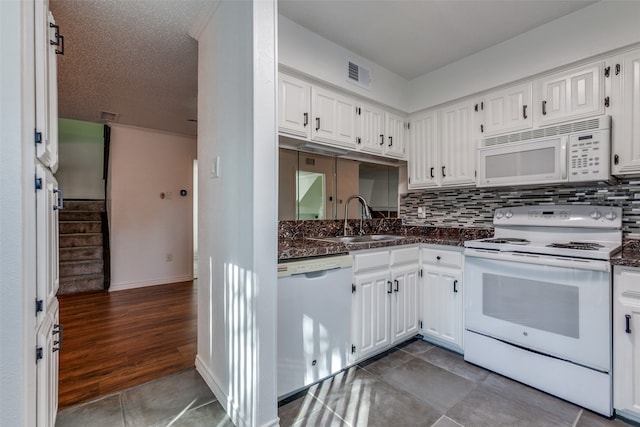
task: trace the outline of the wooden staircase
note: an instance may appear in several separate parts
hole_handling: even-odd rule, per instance
[[[106,289],[102,226],[102,216],[105,209],[105,201],[79,200],[65,200],[64,207],[59,213],[59,274],[60,286],[57,295],[65,295],[101,291]]]

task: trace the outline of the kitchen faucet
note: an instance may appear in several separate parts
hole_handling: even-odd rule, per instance
[[[371,211],[367,204],[365,199],[360,195],[355,194],[350,196],[346,199],[345,206],[344,221],[343,236],[347,236],[347,231],[348,209],[350,201],[354,199],[358,199],[363,208],[364,213],[361,212],[360,219],[360,229],[359,234],[362,235],[363,233],[363,219],[372,219]]]

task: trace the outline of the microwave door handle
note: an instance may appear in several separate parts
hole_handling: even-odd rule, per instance
[[[568,180],[567,179],[567,165],[568,161],[567,156],[567,143],[566,138],[561,139],[560,150],[560,165],[561,179],[564,181]]]

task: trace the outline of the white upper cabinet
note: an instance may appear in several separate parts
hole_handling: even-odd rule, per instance
[[[466,101],[440,109],[439,114],[439,142],[440,164],[436,173],[440,174],[440,182],[442,186],[475,184],[476,158],[476,152],[479,136],[479,128],[475,114],[473,101]]]
[[[616,175],[631,174],[636,174],[640,172],[640,50],[635,50],[624,55],[611,64],[612,84],[612,107],[614,111],[614,124],[612,128],[612,173]]]
[[[405,159],[404,139],[404,135],[406,119],[402,116],[387,112],[385,115],[386,126],[385,145],[385,155],[401,159]]]
[[[432,187],[438,186],[440,182],[440,174],[435,173],[438,166],[437,111],[433,110],[413,117],[410,122],[411,123],[409,147],[407,158],[408,172],[408,189],[414,189]]]
[[[483,119],[484,128],[483,137],[529,129],[533,126],[533,115],[531,102],[532,100],[532,82],[522,84],[493,92],[484,97],[483,105],[484,121]]]
[[[313,86],[312,89],[312,99],[311,97],[313,115],[311,139],[313,140],[341,146],[352,149],[356,149],[355,134],[355,102],[350,98],[341,95],[337,93]]]
[[[597,115],[604,113],[604,86],[603,82],[604,76],[604,62],[598,62],[547,76],[537,80],[535,84],[535,101],[536,105],[535,114],[535,121],[538,126],[542,126]]]
[[[36,78],[35,82],[36,98],[36,128],[35,133],[36,155],[41,162],[55,172],[58,166],[58,110],[57,87],[57,53],[63,53],[63,37],[60,33],[52,15],[49,11],[47,1],[37,1],[35,11],[35,66]]]
[[[383,110],[367,104],[359,104],[357,111],[357,125],[358,133],[356,139],[356,145],[360,151],[380,155],[384,153],[384,148],[385,118]]]
[[[278,113],[279,131],[290,135],[302,137],[306,139],[310,138],[310,101],[311,85],[299,79],[280,73],[278,85],[279,96],[278,103]]]

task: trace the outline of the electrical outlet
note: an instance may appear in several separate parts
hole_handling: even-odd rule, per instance
[[[417,217],[420,219],[425,219],[426,217],[426,208],[420,207],[418,207],[417,210]]]
[[[171,253],[167,253],[166,256],[166,262],[172,262],[173,260],[173,254]]]

